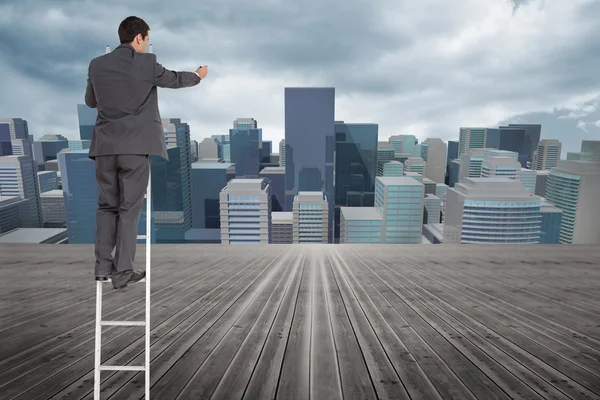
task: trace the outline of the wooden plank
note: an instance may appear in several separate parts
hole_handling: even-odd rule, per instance
[[[265,267],[262,262],[255,262],[248,264],[242,270],[238,262],[232,262],[221,271],[227,279],[222,279],[218,285],[195,295],[192,302],[184,307],[180,301],[173,305],[173,309],[164,309],[165,313],[168,318],[153,327],[151,333],[152,337],[151,346],[151,361],[156,359],[174,344],[177,339],[198,324],[199,320],[210,312],[228,301],[227,298],[242,290],[253,282]],[[143,351],[144,337],[139,335],[129,341],[129,346],[122,345],[112,349],[103,347],[104,362],[116,365],[140,365],[144,363],[145,357]],[[140,389],[143,396],[143,375],[136,375],[120,371],[102,373],[101,396],[107,399],[127,384],[133,385],[132,380],[136,382],[136,389]],[[93,380],[93,359],[88,359],[83,370],[90,371],[60,393],[67,398],[93,398],[92,386],[88,383]],[[155,372],[156,364],[151,365],[151,380]],[[229,272],[231,267],[238,270],[233,273]]]
[[[456,331],[433,313],[421,314],[413,308],[414,298],[405,296],[401,291],[397,290],[397,282],[390,282],[389,278],[381,273],[377,258],[382,256],[382,252],[371,253],[361,248],[361,259],[379,279],[384,284],[379,290],[392,305],[439,356],[443,358],[456,375],[473,394],[476,398],[489,399],[508,399],[512,397],[504,391],[519,384],[513,377],[491,358],[473,346],[458,339]],[[505,387],[500,387],[491,377],[500,374],[510,384]],[[518,398],[518,389],[513,394]]]
[[[83,385],[88,393],[92,388],[89,382],[85,382],[93,377],[93,335],[89,340],[87,352],[85,348],[77,350],[85,352],[83,357],[78,360],[66,360],[71,362],[65,369],[55,371],[44,379],[39,382],[35,380],[35,385],[22,395],[25,398],[37,398],[51,396],[81,376],[82,371],[90,371],[87,376],[79,379],[88,385]],[[139,328],[131,328],[122,333],[123,327],[118,331],[114,332],[115,335],[119,335],[109,342],[103,341],[103,355],[102,362],[106,363],[108,358],[108,363],[120,365],[122,363],[115,363],[111,362],[110,358],[124,351],[134,349],[136,355],[142,352],[144,340],[143,331]],[[159,311],[154,320],[153,324],[160,323],[167,318],[166,322],[171,322],[175,319],[180,319],[183,317],[167,310],[162,313]],[[198,287],[202,277],[198,275],[196,284]],[[168,324],[165,324],[159,328],[167,329]],[[194,281],[191,281],[190,287],[194,292],[193,285]],[[209,295],[205,294],[200,298],[203,299]],[[135,365],[142,365],[142,361]],[[187,310],[194,307],[188,306]],[[253,271],[247,271],[248,275]],[[31,379],[31,373],[27,379]]]
[[[330,250],[327,246],[317,245],[307,250],[310,255],[309,262],[314,265],[315,271],[312,284],[313,289],[312,308],[312,321],[310,367],[310,389],[309,398],[317,400],[343,400],[339,368],[329,312],[329,307],[326,292],[326,282],[324,273],[326,252]]]
[[[169,345],[159,352],[155,352],[156,356],[151,363],[152,396],[156,398],[171,398],[167,393],[172,393],[176,396],[185,385],[193,371],[188,370],[199,364],[205,353],[199,354],[195,352],[188,353],[194,344],[199,347],[205,345],[207,341],[218,340],[220,334],[224,333],[224,329],[230,327],[248,305],[259,290],[267,277],[271,279],[274,270],[272,265],[278,262],[280,264],[288,258],[286,254],[280,259],[273,259],[268,262],[263,262],[262,269],[251,277],[231,295],[201,316],[196,316],[194,323],[186,326],[184,330],[179,329],[175,338],[168,338]],[[135,379],[128,382],[119,389],[111,399],[126,399],[143,396],[143,374],[137,374]],[[183,375],[177,375],[174,371],[179,371]],[[181,366],[187,366],[187,370]]]
[[[310,357],[312,290],[312,282],[315,271],[314,264],[307,262],[303,271],[303,275],[299,291],[290,333],[288,337],[279,380],[275,398],[288,400],[309,399],[310,381]],[[294,253],[303,251],[298,247]]]
[[[295,301],[297,296],[305,261],[303,253],[293,259],[298,262],[290,273],[290,279],[286,282],[285,292],[278,308],[271,307],[266,315],[261,317],[236,355],[226,370],[211,397],[217,399],[242,399],[246,393],[246,398],[255,399],[274,398],[285,347],[285,339],[289,334]],[[252,384],[251,379],[260,384]],[[272,313],[276,314],[273,319]]]
[[[266,327],[272,324],[275,314],[281,303],[282,297],[294,274],[302,260],[296,259],[289,263],[272,267],[273,269],[277,269],[271,278],[267,278],[261,291],[255,296],[250,304],[228,330],[223,334],[216,334],[218,342],[203,361],[178,396],[185,399],[210,398],[224,373],[244,342],[246,342],[248,348],[260,348],[264,342],[262,338],[261,342],[257,342],[255,337],[249,337],[251,330],[259,326],[266,332]],[[247,365],[243,363],[232,367],[240,373],[244,369],[254,369],[255,364]],[[198,348],[202,346],[203,352],[208,352],[210,347],[199,341],[194,347]],[[182,369],[185,364],[181,362]]]
[[[412,400],[421,399],[438,399],[442,398],[408,349],[392,329],[390,324],[399,325],[400,320],[391,313],[387,314],[388,319],[382,315],[371,298],[362,286],[366,281],[359,283],[349,265],[356,261],[347,257],[342,258],[337,250],[332,249],[333,258],[338,260],[338,265],[343,272],[344,278],[353,295],[356,299],[369,324],[375,332],[386,354],[401,382]],[[384,307],[385,301],[380,304]],[[387,307],[390,307],[388,302]]]
[[[382,345],[359,305],[359,301],[352,293],[349,287],[343,270],[338,259],[331,257],[329,259],[334,271],[334,280],[341,293],[349,318],[351,322],[365,359],[368,370],[376,392],[379,399],[411,399],[406,389],[388,358]]]
[[[444,308],[456,319],[466,324],[475,321],[479,322],[479,326],[489,330],[486,335],[494,344],[525,365],[539,377],[546,377],[546,386],[556,383],[565,394],[570,392],[576,396],[588,396],[592,398],[597,395],[592,392],[598,392],[598,384],[600,376],[578,366],[572,357],[579,357],[558,341],[551,341],[547,347],[539,343],[543,336],[538,333],[530,337],[520,332],[516,328],[520,325],[527,326],[524,324],[508,320],[503,312],[494,310],[484,302],[474,301],[469,302],[463,295],[464,291],[459,288],[451,289],[447,282],[452,279],[447,277],[443,280],[432,280],[429,276],[425,282],[419,275],[424,276],[429,275],[422,269],[408,267],[401,272],[393,271],[403,283],[408,281],[417,286],[421,285],[426,296],[430,298],[430,302],[436,301],[436,295],[443,301],[435,303]],[[592,370],[600,371],[600,363],[587,359],[588,363],[592,365]],[[464,303],[463,310],[468,309],[470,318],[466,318],[466,313],[456,312],[461,306],[457,299]],[[553,353],[563,353],[561,357],[556,357]],[[567,382],[569,375],[575,382]],[[462,280],[462,284],[469,283]],[[474,305],[480,306],[475,309]],[[410,274],[409,270],[415,273]]]
[[[407,370],[403,374],[413,373],[412,369],[421,370],[434,385],[436,392],[431,398],[458,399],[476,399],[467,387],[453,372],[446,363],[408,323],[403,317],[385,297],[380,290],[386,291],[384,285],[374,273],[360,261],[344,255],[344,263],[353,271],[355,282],[362,284],[366,293],[377,308],[383,319],[390,327],[397,336],[399,341],[403,343],[405,348],[398,351],[398,355],[403,359],[393,364],[398,368],[403,368]],[[411,393],[411,399],[414,398]]]
[[[333,272],[333,268],[329,255],[325,254],[323,270],[324,282],[327,291],[326,295],[329,308],[329,314],[337,355],[343,399],[348,400],[378,399],[375,390],[363,353],[351,322]]]

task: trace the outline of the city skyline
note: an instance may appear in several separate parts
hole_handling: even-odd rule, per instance
[[[199,63],[212,65],[211,78],[184,96],[176,98],[169,91],[161,90],[160,105],[163,117],[180,117],[192,127],[191,138],[198,141],[214,134],[227,134],[233,117],[256,117],[263,129],[263,139],[277,144],[284,136],[284,117],[281,111],[285,87],[336,87],[336,120],[378,124],[380,141],[397,134],[414,134],[421,142],[428,137],[438,137],[445,141],[455,139],[460,126],[493,127],[510,123],[540,123],[545,128],[542,137],[562,140],[564,153],[577,151],[580,141],[600,136],[600,87],[589,67],[594,65],[592,33],[597,22],[589,20],[598,4],[581,1],[565,3],[530,1],[514,2],[489,0],[463,7],[459,4],[401,5],[384,10],[391,16],[401,13],[411,22],[408,27],[416,32],[429,31],[434,19],[428,13],[432,8],[445,15],[436,21],[436,28],[422,41],[391,26],[376,5],[365,14],[363,7],[352,7],[339,21],[314,18],[314,11],[297,11],[285,5],[250,10],[243,6],[237,7],[190,3],[190,11],[204,7],[211,9],[215,22],[203,20],[205,12],[198,13],[198,21],[183,19],[162,5],[147,7],[142,14],[151,27],[153,47],[163,65],[173,69],[193,69]],[[0,97],[0,107],[4,114],[26,119],[36,139],[47,134],[60,134],[71,140],[79,137],[75,104],[82,103],[87,67],[91,59],[104,53],[105,45],[117,46],[116,26],[124,14],[136,14],[138,10],[126,6],[109,15],[89,2],[85,12],[76,2],[64,2],[60,6],[47,2],[24,1],[0,5],[2,20],[0,46],[9,56],[0,60],[0,82],[10,95]],[[197,29],[200,35],[210,34],[211,40],[191,44],[184,36],[190,29]],[[261,18],[247,19],[241,28],[226,24],[249,12],[258,12]],[[275,17],[282,20],[269,28],[285,34],[265,38],[262,26]],[[53,45],[42,48],[32,40],[42,29]],[[328,27],[338,29],[323,43],[311,39]],[[25,13],[37,23],[16,28],[11,25]],[[526,47],[529,59],[527,68],[516,62]],[[252,54],[238,51],[237,46],[249,46],[253,40],[256,47]],[[85,44],[72,34],[83,29],[88,29]],[[578,66],[572,67],[569,59],[578,59]],[[94,13],[94,23],[90,23],[88,13]],[[186,54],[198,54],[198,61]],[[219,23],[232,29],[227,33]],[[491,60],[501,60],[502,68]],[[235,60],[244,56],[244,63]]]

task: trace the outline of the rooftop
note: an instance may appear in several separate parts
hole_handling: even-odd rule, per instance
[[[566,245],[441,245],[426,246],[398,245],[153,245],[151,379],[152,399],[241,399],[293,398],[358,399],[597,399],[600,394],[600,248],[596,246]],[[93,398],[95,283],[93,279],[93,247],[88,245],[0,245],[0,269],[4,283],[0,289],[0,392],[5,399]],[[103,363],[143,365],[143,327],[105,327],[103,337]],[[144,283],[118,292],[105,285],[104,319],[136,320],[144,318]],[[144,374],[135,372],[103,372],[102,398],[121,399],[142,398],[144,391]],[[143,266],[145,253],[140,245],[136,264]]]
[[[395,177],[389,177],[377,176],[376,179],[380,180],[384,185],[405,186],[422,186],[422,183],[413,178],[409,176]],[[414,174],[418,175],[417,173]]]
[[[194,169],[226,169],[234,165],[233,163],[229,163],[209,162],[196,162],[191,164],[191,168]]]
[[[341,207],[341,212],[346,220],[382,220],[382,216],[375,207]]]
[[[26,243],[30,244],[51,243],[56,243],[61,241],[67,239],[67,228],[19,228],[0,236],[0,243],[4,243],[21,244]]]

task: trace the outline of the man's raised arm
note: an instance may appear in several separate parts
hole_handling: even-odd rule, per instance
[[[156,61],[156,55],[152,54],[155,66],[154,69],[154,85],[163,88],[174,88],[172,89],[189,87],[197,85],[202,80],[197,72],[173,71],[166,68]]]

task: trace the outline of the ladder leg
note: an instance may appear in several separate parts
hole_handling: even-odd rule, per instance
[[[102,298],[102,282],[98,281],[96,283],[97,288],[96,295],[96,310],[95,333],[95,352],[94,356],[95,358],[94,381],[94,400],[100,400],[100,391],[101,375],[100,371],[101,357],[101,336]]]
[[[146,317],[145,334],[145,400],[150,400],[150,313],[151,279],[151,202],[151,171],[149,174],[146,201],[146,292],[145,313]]]

